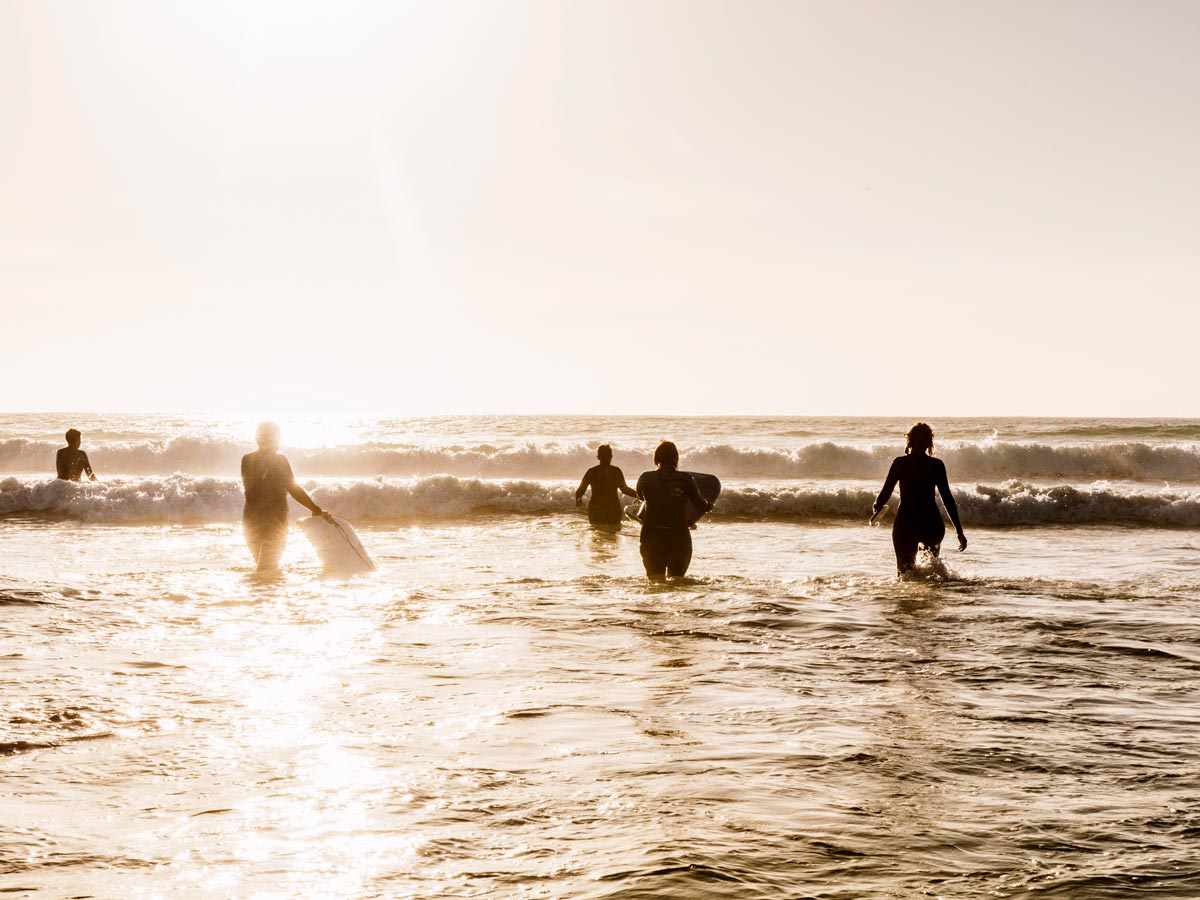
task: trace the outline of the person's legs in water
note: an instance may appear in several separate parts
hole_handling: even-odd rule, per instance
[[[898,516],[893,525],[892,536],[897,562],[898,574],[903,574],[915,567],[917,553],[923,546],[936,558],[940,552],[940,546],[945,534],[945,527],[939,512],[935,509],[929,514],[915,520],[911,517]]]
[[[667,547],[664,538],[665,532],[659,529],[643,528],[640,540],[640,549],[647,578],[654,580],[665,580],[668,561]]]
[[[683,577],[687,572],[693,552],[690,530],[682,530],[669,533],[669,541],[667,551],[667,574],[671,577]]]
[[[898,574],[902,575],[913,568],[918,550],[918,540],[915,533],[898,519],[893,523],[892,538],[896,559]]]
[[[588,512],[589,522],[594,525],[610,527],[620,525],[625,513],[618,503],[614,508],[593,503],[589,508]]]
[[[258,572],[269,572],[278,570],[281,558],[285,550],[288,536],[286,523],[281,527],[274,524],[266,525],[246,523],[245,530],[247,544],[256,562]]]
[[[939,557],[941,544],[945,536],[945,526],[940,513],[935,508],[926,518],[922,524],[919,539],[920,543],[935,558]]]

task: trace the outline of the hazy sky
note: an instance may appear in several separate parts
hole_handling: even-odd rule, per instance
[[[1122,2],[562,2],[72,2],[0,0],[0,290],[5,320],[0,409],[417,414],[447,412],[1200,415],[1196,355],[1200,340],[1200,2]]]

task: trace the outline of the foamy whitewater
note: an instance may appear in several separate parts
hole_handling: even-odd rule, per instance
[[[324,575],[298,528],[292,530],[281,580],[256,581],[240,531],[239,457],[252,448],[253,420],[94,415],[0,415],[0,632],[4,698],[0,726],[0,894],[31,897],[580,898],[1200,898],[1200,420],[933,419],[971,546],[911,580],[896,580],[888,526],[867,527],[871,504],[910,421],[897,419],[476,417],[403,420],[282,419],[284,452],[316,502],[353,522],[380,570],[346,579]],[[617,534],[591,530],[572,495],[602,441],[632,484],[662,437],[679,443],[685,469],[717,474],[726,486],[714,513],[698,526],[690,579],[663,587],[645,582],[632,522]],[[69,426],[80,428],[99,482],[54,481],[53,456]]]

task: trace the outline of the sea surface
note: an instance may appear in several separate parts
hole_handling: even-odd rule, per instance
[[[252,449],[253,421],[182,416],[0,415],[0,896],[50,898],[840,898],[1200,898],[1200,420],[952,419],[932,420],[971,545],[898,581],[887,527],[866,525],[873,498],[910,422],[902,419],[504,417],[282,420],[284,452],[317,502],[353,522],[380,569],[350,578],[326,574],[295,527],[279,579],[256,580],[240,531],[239,456]],[[698,526],[690,578],[663,586],[645,581],[632,522],[616,533],[592,530],[572,494],[603,440],[632,484],[662,437],[679,443],[685,469],[717,474],[726,485],[715,512]],[[53,456],[69,426],[81,428],[99,482],[75,484],[52,480]]]

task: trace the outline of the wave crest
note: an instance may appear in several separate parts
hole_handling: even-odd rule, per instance
[[[172,475],[165,477],[119,478],[93,483],[76,483],[57,480],[29,481],[11,477],[0,480],[0,515],[43,514],[92,522],[165,523],[238,521],[244,500],[239,480]],[[485,514],[518,515],[559,514],[574,510],[573,485],[525,480],[464,479],[443,475],[409,481],[373,480],[307,486],[316,502],[351,520],[397,522],[426,519],[452,519]],[[1103,487],[1040,486],[1014,481],[955,492],[965,527],[1073,524],[1124,524],[1200,528],[1200,493],[1165,489],[1122,492]],[[716,506],[715,519],[739,518],[761,520],[866,520],[875,494],[868,488],[840,488],[727,486]]]
[[[578,477],[595,462],[593,446],[582,443],[525,443],[430,446],[415,444],[367,443],[287,451],[294,468],[303,477],[421,477],[445,474],[460,477],[557,479]],[[943,445],[940,449],[953,480],[1000,480],[1030,478],[1054,478],[1082,481],[1110,480],[1195,482],[1200,471],[1200,452],[1194,444],[1162,445],[1132,442],[1071,446],[990,442]],[[686,468],[726,478],[882,480],[895,453],[895,446],[864,447],[820,441],[791,449],[757,449],[717,443],[684,449]],[[223,439],[182,437],[164,441],[98,443],[87,448],[96,471],[106,474],[224,476],[236,474],[247,445]],[[57,443],[19,439],[0,440],[0,472],[52,472]],[[651,447],[617,448],[616,462],[631,480],[643,469],[651,468]]]

